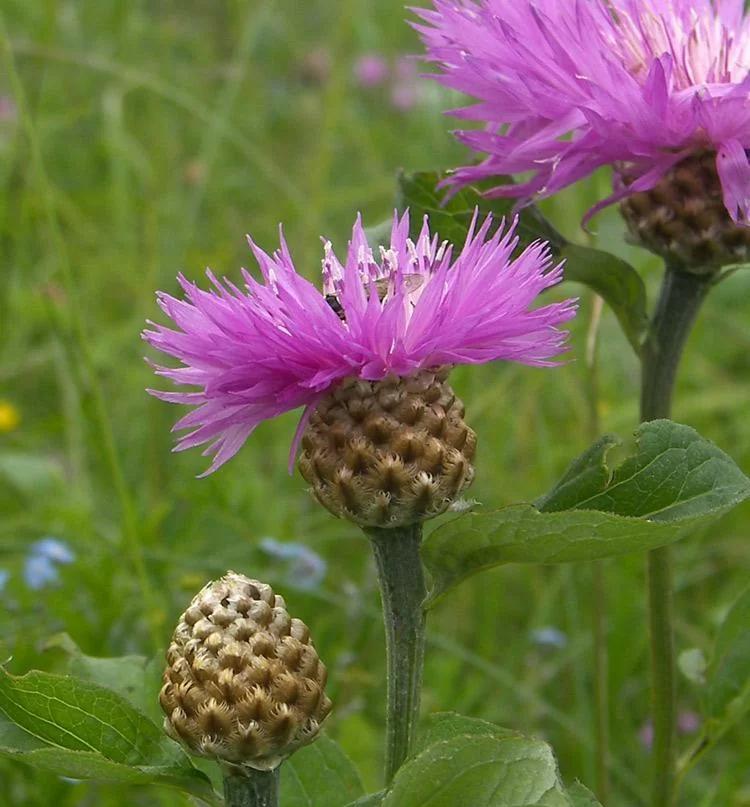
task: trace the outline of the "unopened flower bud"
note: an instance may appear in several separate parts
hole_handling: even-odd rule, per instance
[[[188,747],[193,753],[262,770],[274,769],[296,749],[314,740],[332,705],[324,690],[327,672],[310,640],[309,631],[304,623],[288,615],[284,600],[265,584],[230,571],[223,578],[204,587],[180,618],[169,646],[160,703],[166,715],[165,728],[168,734]]]
[[[632,194],[621,203],[620,209],[633,241],[688,271],[699,274],[713,274],[725,265],[747,261],[750,256],[750,228],[733,222],[725,206],[721,183],[717,172],[715,152],[705,151],[686,158],[673,167],[652,190]],[[628,177],[624,174],[621,178],[625,185],[629,184]]]
[[[299,467],[317,499],[335,515],[345,517],[364,527],[398,527],[425,520],[444,512],[458,495],[469,486],[474,476],[473,460],[477,435],[463,422],[464,407],[447,382],[448,368],[422,371],[411,377],[390,377],[374,382],[354,378],[344,381],[321,401],[312,415],[303,437]]]

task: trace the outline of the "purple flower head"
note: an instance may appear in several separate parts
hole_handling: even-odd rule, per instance
[[[18,108],[13,98],[7,95],[0,95],[0,123],[11,123],[16,122],[18,115]]]
[[[699,715],[691,711],[682,711],[678,714],[677,725],[677,729],[680,734],[690,735],[695,733],[701,728],[701,719]],[[642,726],[639,731],[639,738],[643,746],[650,750],[653,744],[654,736],[654,729],[653,722],[650,718]]]
[[[390,97],[392,106],[400,112],[408,112],[419,104],[423,96],[423,86],[419,79],[419,73],[416,59],[411,56],[402,56],[396,62],[394,70],[394,80],[391,87]]]
[[[414,84],[406,82],[398,82],[392,87],[390,97],[392,106],[399,112],[408,112],[416,107],[419,102],[419,92],[418,87]]]
[[[486,122],[484,130],[460,131],[456,136],[470,147],[488,155],[481,164],[459,169],[450,181],[457,186],[492,177],[530,172],[525,181],[493,189],[489,195],[518,197],[524,200],[551,195],[607,164],[626,171],[630,181],[626,188],[617,171],[614,194],[591,209],[586,217],[629,194],[652,189],[672,166],[692,153],[709,149],[716,152],[716,163],[727,210],[735,222],[746,222],[750,213],[750,167],[746,150],[750,148],[750,18],[745,14],[743,0],[434,0],[434,8],[416,11],[424,22],[415,25],[427,48],[428,58],[440,67],[439,82],[476,98],[477,104],[452,112],[459,118]]]
[[[679,732],[683,734],[695,734],[700,728],[702,723],[700,715],[691,711],[681,711],[678,716],[678,720],[677,727]]]
[[[653,721],[649,719],[646,723],[643,724],[639,730],[638,735],[640,742],[646,749],[650,750],[653,747],[654,733]]]
[[[409,237],[409,214],[394,218],[389,248],[374,252],[369,245],[359,216],[343,263],[327,241],[324,245],[323,292],[297,272],[282,232],[280,249],[270,256],[249,240],[264,279],[260,282],[243,269],[244,289],[208,273],[212,289],[204,290],[181,275],[179,281],[186,299],[159,292],[158,302],[175,327],[154,324],[142,335],[152,347],[182,362],[179,368],[156,366],[155,372],[179,385],[198,387],[192,392],[149,391],[161,400],[194,406],[174,427],[191,431],[178,442],[177,451],[208,443],[204,453],[213,457],[208,474],[232,457],[261,422],[299,407],[306,407],[292,447],[291,463],[309,416],[323,397],[340,381],[351,376],[376,382],[390,375],[409,376],[430,367],[453,364],[478,364],[500,359],[547,367],[564,348],[568,333],[558,327],[575,315],[576,303],[572,300],[531,308],[539,293],[562,280],[562,265],[554,265],[547,243],[532,243],[516,258],[511,257],[518,243],[514,224],[507,228],[502,224],[491,234],[491,216],[479,226],[476,212],[464,245],[456,257],[452,246],[431,235],[427,218],[415,243]]]
[[[383,84],[388,77],[389,73],[389,66],[385,59],[381,56],[375,53],[369,53],[358,58],[354,65],[354,75],[359,85],[364,88],[372,88]]]

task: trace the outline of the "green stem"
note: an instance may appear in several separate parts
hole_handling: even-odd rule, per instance
[[[241,772],[237,769],[225,770],[224,775],[224,794],[226,807],[279,807],[279,768],[269,771],[261,771],[246,767]]]
[[[609,697],[607,625],[606,567],[604,561],[594,561],[592,565],[592,586],[593,612],[592,616],[594,712],[596,790],[599,800],[605,805],[609,803],[611,786],[609,773],[610,751]],[[601,431],[599,412],[599,390],[598,339],[604,300],[595,293],[592,297],[592,308],[586,342],[587,396],[589,410],[588,425],[592,442],[599,438]]]
[[[389,783],[410,752],[419,715],[425,640],[425,614],[422,605],[426,595],[423,569],[419,552],[422,536],[421,523],[401,528],[384,529],[372,528],[365,531],[371,540],[378,569],[386,636],[387,672],[387,703],[385,779]]]
[[[647,575],[648,580],[650,643],[652,678],[652,712],[654,725],[652,803],[653,807],[671,807],[676,796],[676,740],[675,733],[676,711],[675,680],[675,659],[673,629],[673,594],[672,556],[669,546],[649,552],[648,558]]]
[[[672,807],[676,798],[676,736],[675,659],[673,629],[673,577],[671,547],[663,547],[650,552],[648,556],[648,597],[652,683],[652,710],[654,727],[652,807]],[[667,266],[660,295],[642,355],[641,421],[670,417],[676,375],[685,344],[701,305],[711,285],[710,277],[687,273],[674,266]]]
[[[701,305],[712,285],[712,277],[687,273],[675,267],[667,266],[660,295],[642,355],[641,421],[671,417],[672,399],[677,371],[684,347]]]
[[[592,570],[593,598],[594,683],[595,727],[596,749],[596,781],[597,795],[603,805],[609,804],[610,784],[609,770],[610,756],[609,708],[607,624],[606,569],[603,561],[594,561]]]

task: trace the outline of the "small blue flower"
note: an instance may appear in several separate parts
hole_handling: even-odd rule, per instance
[[[270,537],[261,539],[260,548],[272,558],[287,562],[287,576],[290,584],[300,589],[311,590],[317,587],[324,579],[327,569],[327,562],[316,553],[303,544],[294,542],[282,542]]]
[[[37,555],[29,555],[25,560],[23,575],[27,586],[33,590],[39,590],[44,588],[49,585],[56,583],[59,579],[59,573],[54,562],[45,556]]]
[[[59,578],[58,566],[71,563],[75,560],[75,556],[69,546],[64,542],[52,537],[46,537],[33,543],[30,548],[25,561],[23,575],[27,586],[33,590],[39,590],[47,586],[58,582]]]
[[[10,578],[10,572],[4,569],[0,569],[0,594],[3,591],[7,583]]]
[[[563,649],[567,646],[568,638],[564,632],[552,626],[539,628],[531,631],[531,638],[533,642],[541,647],[552,649]]]
[[[71,563],[75,560],[75,556],[67,543],[53,537],[47,536],[35,542],[31,547],[30,553],[49,558],[53,562],[61,564],[67,564]]]

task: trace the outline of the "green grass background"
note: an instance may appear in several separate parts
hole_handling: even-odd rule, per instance
[[[293,612],[308,622],[331,673],[330,691],[336,706],[327,728],[355,760],[371,790],[379,784],[384,697],[383,648],[374,575],[367,545],[354,527],[336,520],[311,500],[300,477],[285,471],[296,414],[262,426],[235,460],[207,480],[194,478],[206,467],[200,453],[170,454],[177,408],[152,400],[142,390],[153,382],[139,333],[147,317],[159,317],[154,290],[175,291],[177,271],[199,280],[206,265],[235,279],[240,265],[252,265],[243,234],[272,249],[282,220],[298,267],[312,278],[320,268],[321,233],[343,246],[357,209],[371,225],[390,215],[397,171],[456,166],[468,157],[448,133],[453,124],[441,111],[459,100],[425,81],[419,106],[405,113],[393,109],[387,88],[364,90],[353,80],[352,63],[364,52],[377,51],[389,58],[420,50],[400,1],[260,0],[3,0],[0,36],[0,94],[14,95],[21,118],[0,123],[0,396],[20,410],[21,426],[0,436],[0,566],[13,575],[0,599],[0,655],[12,672],[54,666],[45,641],[64,630],[90,655],[161,652],[177,616],[204,581],[230,568],[267,580],[283,591]],[[593,784],[590,568],[512,566],[476,577],[445,599],[431,614],[424,710],[455,710],[543,736],[555,746],[564,777]],[[592,436],[590,381],[584,356],[592,299],[585,289],[568,286],[582,301],[568,365],[549,371],[502,364],[457,370],[453,379],[480,440],[473,496],[488,507],[532,499],[547,489]],[[688,346],[674,417],[698,428],[750,469],[750,299],[750,275],[737,274],[714,293]],[[627,557],[606,563],[616,806],[644,804],[649,759],[638,732],[649,716],[643,558]],[[749,576],[748,506],[677,548],[677,649],[710,648],[718,622]],[[71,783],[0,760],[0,804],[7,807],[188,804],[175,792]],[[596,409],[603,429],[628,434],[637,422],[638,366],[611,313],[604,312]],[[684,805],[750,805],[750,729],[740,726],[700,765],[685,786]],[[655,259],[625,244],[616,210],[602,214],[590,239],[577,225],[584,210],[608,190],[604,173],[543,205],[565,235],[627,256],[645,274],[652,298],[660,275]],[[304,542],[327,560],[329,572],[318,590],[301,591],[258,546],[263,536]],[[57,586],[32,593],[20,574],[28,544],[47,534],[66,540],[78,555]],[[569,637],[564,649],[540,650],[529,632],[554,625]],[[700,689],[681,678],[680,708],[699,711]],[[311,76],[310,63],[323,53],[331,60],[327,77]]]

